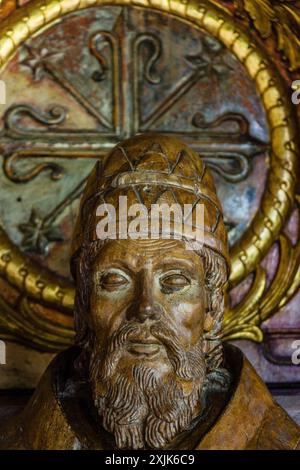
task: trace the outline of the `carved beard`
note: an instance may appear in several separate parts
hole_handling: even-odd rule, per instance
[[[95,405],[102,420],[104,428],[114,435],[117,447],[121,449],[163,448],[168,443],[179,433],[187,429],[191,423],[196,407],[199,413],[204,406],[204,385],[206,373],[206,367],[201,340],[189,353],[183,349],[174,333],[162,322],[158,322],[150,328],[151,334],[165,347],[169,367],[163,372],[140,359],[124,367],[120,366],[121,359],[126,352],[129,340],[145,329],[141,324],[127,323],[114,333],[105,352],[94,347],[91,353],[89,371]]]

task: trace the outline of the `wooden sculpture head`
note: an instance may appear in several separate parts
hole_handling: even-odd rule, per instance
[[[72,246],[72,270],[76,284],[76,301],[75,316],[78,345],[83,349],[81,365],[87,369],[94,402],[103,428],[113,435],[118,448],[164,448],[207,412],[212,394],[228,388],[229,374],[223,363],[223,352],[220,336],[224,307],[223,289],[228,277],[228,257],[227,238],[220,205],[211,176],[199,156],[183,143],[170,137],[155,135],[142,135],[118,144],[104,161],[97,164],[88,181],[81,203]],[[173,225],[169,237],[130,237],[130,223],[122,221],[122,231],[113,230],[106,239],[99,239],[99,204],[106,204],[107,208],[120,208],[120,196],[126,197],[127,209],[135,204],[143,204],[147,209],[153,204],[190,204],[193,213],[200,202],[204,209],[203,244],[192,243],[186,236],[179,237]],[[121,227],[121,217],[118,215],[117,228]],[[148,216],[143,214],[144,223]]]

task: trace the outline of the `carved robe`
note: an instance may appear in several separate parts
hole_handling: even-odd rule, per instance
[[[86,396],[87,383],[74,385],[74,381],[70,380],[68,376],[72,364],[78,352],[74,347],[57,356],[47,369],[36,390],[23,412],[0,431],[0,449],[43,449],[47,450],[108,449],[113,448],[110,438],[100,425],[94,410]],[[201,437],[196,445],[192,446],[187,432],[179,449],[214,450],[237,450],[272,449],[285,450],[300,449],[300,428],[274,400],[265,385],[249,362],[239,349],[231,346],[225,346],[225,356],[233,373],[235,385],[230,399],[215,423],[205,435]],[[193,432],[197,432],[197,424]]]

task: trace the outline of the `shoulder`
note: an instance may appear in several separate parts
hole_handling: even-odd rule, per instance
[[[247,449],[296,449],[300,441],[300,428],[275,401],[264,383],[248,360],[238,348],[226,345],[224,349],[227,363],[234,377],[234,385],[231,397],[228,403],[213,427],[200,443],[197,448],[238,450]]]
[[[293,450],[300,449],[300,428],[278,404],[274,403],[265,413],[261,424],[251,442],[250,441],[247,448],[251,449],[264,450],[268,449],[277,450]]]
[[[53,360],[43,375],[33,395],[23,411],[4,426],[0,431],[0,449],[28,449],[32,450],[61,449],[71,449],[76,441],[76,438],[73,433],[65,418],[53,388],[53,377],[58,363],[64,361],[66,353],[62,353]]]

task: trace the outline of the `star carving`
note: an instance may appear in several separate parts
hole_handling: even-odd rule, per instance
[[[33,208],[28,222],[20,224],[18,227],[23,235],[22,243],[21,243],[24,250],[34,252],[40,254],[44,254],[48,252],[49,248],[49,243],[53,241],[63,241],[64,239],[63,235],[61,231],[58,226],[52,225],[51,222],[46,222],[37,212],[34,208]]]
[[[27,54],[26,58],[20,61],[20,66],[21,65],[30,69],[32,73],[33,77],[35,81],[39,81],[47,70],[47,64],[53,60],[62,57],[63,54],[60,52],[49,52],[48,48],[43,48],[39,49],[27,46],[25,48]]]

